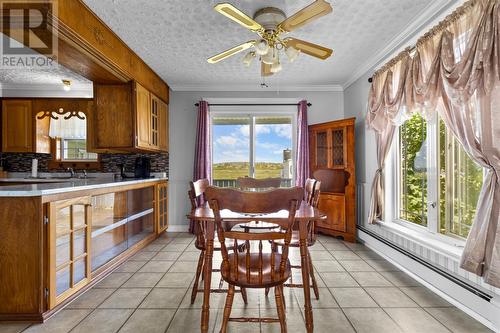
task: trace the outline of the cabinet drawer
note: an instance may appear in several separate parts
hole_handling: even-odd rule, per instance
[[[346,232],[345,205],[345,196],[341,194],[331,194],[321,193],[319,201],[319,209],[327,215],[327,219],[318,221],[317,225],[320,227],[330,229],[337,231]]]

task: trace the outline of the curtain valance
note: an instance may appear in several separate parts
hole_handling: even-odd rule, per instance
[[[500,37],[499,0],[474,0],[466,3],[420,39],[414,49],[407,49],[375,73],[369,95],[367,122],[368,127],[378,132],[384,130],[388,121],[397,125],[401,124],[412,112],[420,112],[425,115],[438,111],[438,103],[443,99],[456,105],[466,103],[477,92],[481,95],[491,95],[495,82],[500,79]]]

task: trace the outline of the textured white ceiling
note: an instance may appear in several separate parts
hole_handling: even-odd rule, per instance
[[[0,83],[4,86],[14,86],[18,87],[23,85],[30,86],[37,85],[56,86],[63,87],[62,80],[70,80],[74,86],[92,87],[92,82],[80,75],[72,71],[61,65],[54,63],[54,65],[46,68],[40,67],[21,66],[13,68],[0,68]],[[10,40],[10,38],[0,32],[0,41],[6,38]],[[33,51],[33,55],[41,56],[41,55]]]
[[[241,60],[244,53],[216,64],[207,64],[206,58],[240,43],[255,38],[256,35],[214,11],[213,6],[223,0],[85,0],[83,1],[165,80],[172,86],[183,85],[240,84],[261,82],[260,68],[256,62],[249,68],[243,67]],[[334,55],[325,62],[302,54],[293,64],[284,63],[284,70],[270,79],[272,83],[282,85],[332,85],[345,83],[355,70],[377,51],[381,50],[433,1],[431,0],[338,0],[333,2],[334,12],[290,34],[295,37],[323,45],[334,49]],[[233,0],[229,1],[252,17],[257,9],[268,6],[281,8],[289,16],[309,4],[313,0]]]
[[[213,6],[220,1],[210,0],[83,0],[87,5],[166,81],[172,86],[257,84],[261,82],[260,67],[256,61],[248,69],[241,64],[243,53],[216,64],[207,64],[206,58],[257,36],[214,11]],[[383,48],[433,1],[431,0],[333,0],[334,12],[288,35],[329,47],[334,49],[334,55],[325,61],[302,55],[291,65],[284,59],[282,72],[266,80],[276,87],[318,85],[341,85],[372,55]],[[63,79],[71,79],[74,83],[90,84],[86,79],[60,66],[54,70],[38,70],[32,69],[0,70],[0,82],[4,84],[58,84]],[[230,2],[251,16],[261,7],[272,6],[282,9],[289,16],[309,4],[313,0],[234,0]]]

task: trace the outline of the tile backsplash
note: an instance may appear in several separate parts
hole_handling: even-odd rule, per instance
[[[118,164],[123,164],[127,173],[133,172],[134,168],[135,159],[140,156],[148,156],[151,160],[151,172],[166,172],[168,177],[169,161],[169,157],[168,153],[152,153],[150,154],[100,154],[102,169],[100,170],[86,170],[92,172],[99,171],[108,173],[120,171],[119,170]],[[4,170],[11,172],[31,172],[32,159],[38,159],[38,172],[59,172],[63,170],[55,169],[48,170],[48,163],[51,159],[51,154],[19,153],[0,153],[0,158],[3,162]]]

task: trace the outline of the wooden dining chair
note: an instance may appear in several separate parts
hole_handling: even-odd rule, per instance
[[[321,182],[314,179],[308,178],[305,183],[304,190],[304,201],[317,209],[319,202]],[[319,290],[315,276],[311,255],[308,249],[308,262],[311,279],[311,286],[313,289],[316,299],[319,299]],[[308,228],[307,246],[310,247],[315,244],[317,237],[315,230],[315,221],[309,221]],[[289,247],[300,248],[300,238],[297,224],[292,232],[291,243],[290,241]],[[289,283],[285,283],[285,287],[299,288],[303,288],[303,284],[295,284],[292,279]],[[274,241],[273,248],[280,247],[284,245],[282,241]],[[302,269],[302,265],[291,265],[291,269]],[[266,296],[269,292],[269,289],[266,289]]]
[[[194,228],[196,237],[195,246],[200,252],[194,283],[191,296],[191,304],[194,304],[197,294],[204,291],[198,288],[200,277],[202,277],[203,267],[205,258],[206,248],[205,233],[207,221],[200,221],[196,223]],[[193,211],[205,202],[205,192],[209,185],[209,179],[201,179],[194,182],[190,182],[190,189],[187,193],[191,203],[191,209]],[[213,292],[226,292],[228,289],[222,289],[222,279],[219,288],[210,290]],[[216,241],[214,241],[214,251],[221,251],[221,245]],[[247,304],[247,298],[245,290],[241,289],[240,291],[242,295],[245,304]],[[230,223],[225,223],[225,229],[230,229],[235,225]],[[238,250],[242,251],[245,245],[243,241],[238,246]],[[219,269],[212,269],[212,272],[219,272]]]
[[[273,178],[257,179],[249,177],[241,177],[237,179],[238,186],[242,190],[257,189],[268,189],[279,188],[281,185],[281,178]],[[255,230],[270,230],[279,228],[279,225],[272,223],[257,221],[250,221],[252,222],[242,223],[238,226],[246,231]]]
[[[295,213],[303,197],[303,189],[299,187],[262,192],[246,192],[224,188],[209,187],[206,191],[206,197],[214,213],[223,259],[221,267],[222,278],[229,284],[229,288],[224,309],[222,324],[220,332],[225,333],[229,321],[244,322],[279,322],[283,333],[287,332],[283,293],[283,285],[291,275],[290,263],[288,259],[288,246],[290,242],[295,218]],[[245,288],[269,288],[274,287],[278,318],[230,318],[236,285]],[[289,211],[282,216],[277,216],[271,221],[281,226],[281,230],[260,232],[227,231],[223,227],[223,220],[219,212],[224,209],[244,214],[266,214],[285,210]],[[281,253],[270,249],[268,241],[282,241]],[[247,244],[243,252],[235,251],[240,240]],[[229,239],[235,244],[230,248],[225,246]],[[268,251],[263,250],[265,244]]]

